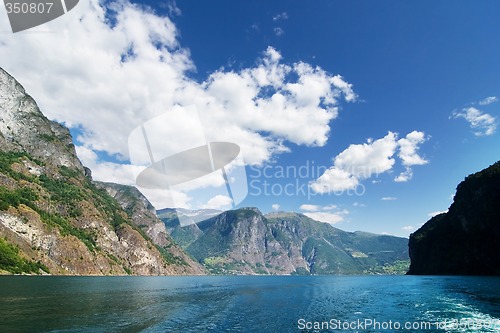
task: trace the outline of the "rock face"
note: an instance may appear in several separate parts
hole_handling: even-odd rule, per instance
[[[458,185],[454,201],[448,212],[434,217],[418,230],[410,236],[409,247],[411,262],[409,274],[428,275],[500,275],[500,161],[478,173],[470,175]]]
[[[169,254],[170,259],[174,261],[179,265],[183,266],[183,273],[194,275],[205,273],[204,268],[185,253],[173,240],[167,231],[165,224],[157,217],[155,208],[143,194],[133,186],[122,185],[113,183],[97,182],[93,183],[99,188],[105,189],[109,195],[115,199],[127,214],[135,225],[141,229],[154,243]]]
[[[154,275],[173,274],[197,274],[203,271],[174,245],[151,213],[152,208],[138,193],[133,194],[138,198],[134,205],[126,205],[124,210],[118,201],[111,197],[106,190],[95,185],[90,178],[90,173],[77,158],[69,131],[60,124],[50,121],[43,115],[34,101],[17,81],[0,68],[0,236],[3,240],[0,250],[0,259],[8,257],[4,255],[9,250],[8,260],[0,260],[0,271],[15,272],[23,271],[15,263],[26,263],[26,267],[39,267],[40,271],[53,274],[96,275],[119,274]],[[120,191],[115,189],[117,199]]]
[[[387,269],[395,264],[408,260],[407,239],[359,232],[353,233],[345,232],[327,224],[315,221],[301,214],[291,213],[275,213],[264,216],[257,208],[244,208],[238,210],[228,211],[199,223],[181,227],[180,225],[174,226],[176,219],[169,219],[166,214],[160,215],[174,238],[188,253],[205,265],[210,272],[218,274],[350,274],[387,273]]]
[[[42,114],[34,100],[27,94],[22,86],[12,77],[2,69],[0,67],[0,151],[16,151],[25,152],[35,158],[45,161],[47,160],[56,165],[63,166],[83,171],[83,166],[77,157],[70,133],[68,129],[58,123],[49,120]]]

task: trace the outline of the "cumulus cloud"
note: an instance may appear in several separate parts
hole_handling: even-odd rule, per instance
[[[393,201],[398,199],[395,197],[382,197],[381,200],[384,201]]]
[[[351,189],[356,188],[360,183],[360,181],[392,170],[396,161],[394,157],[395,153],[399,149],[398,156],[406,170],[403,174],[396,178],[395,181],[408,181],[411,177],[411,167],[415,165],[422,165],[428,162],[417,153],[420,144],[424,143],[426,139],[424,132],[413,131],[404,138],[397,140],[397,133],[390,132],[384,137],[375,141],[370,139],[365,144],[353,144],[336,156],[333,160],[333,166],[328,169],[317,179],[310,183],[310,187],[317,193],[326,193]]]
[[[208,200],[208,202],[201,208],[210,209],[226,209],[230,208],[232,203],[232,199],[230,197],[223,195],[217,195]]]
[[[129,163],[127,138],[131,131],[142,123],[170,110],[176,106],[195,106],[203,122],[207,141],[231,141],[240,145],[246,164],[262,165],[275,155],[289,150],[288,143],[309,146],[322,146],[326,144],[330,131],[329,122],[337,117],[340,103],[354,101],[357,97],[350,84],[338,75],[332,75],[320,68],[303,62],[284,63],[279,51],[271,47],[267,48],[254,66],[236,71],[217,70],[201,83],[191,79],[189,74],[196,69],[188,49],[179,44],[177,27],[168,17],[155,14],[152,10],[124,0],[104,4],[96,0],[82,2],[66,15],[35,29],[48,29],[54,33],[0,34],[0,56],[3,68],[17,78],[37,101],[43,112],[50,118],[80,129],[78,154],[86,164],[94,169],[94,177],[99,180],[129,183],[137,167]],[[189,142],[191,133],[182,132],[173,137],[164,136],[161,142],[180,143]],[[103,152],[121,159],[124,163],[113,163],[99,160],[93,152]],[[0,21],[0,30],[9,31],[8,21]],[[176,15],[180,13],[174,4],[170,11]],[[280,19],[286,18],[283,12]]]
[[[326,223],[335,224],[344,221],[344,217],[349,214],[349,211],[344,209],[340,209],[335,205],[330,205],[324,206],[309,204],[304,204],[300,206],[300,210],[307,211],[303,214],[317,221]]]
[[[414,230],[414,227],[409,225],[407,226],[405,226],[401,228],[401,229],[405,231],[409,231]]]
[[[480,110],[474,107],[469,107],[453,113],[452,116],[454,118],[464,118],[469,124],[473,131],[476,136],[485,136],[494,134],[496,130],[496,118],[487,113],[484,113]]]
[[[413,173],[412,169],[408,168],[406,168],[406,170],[402,172],[397,176],[394,179],[395,182],[405,182],[409,181],[413,177]]]
[[[498,98],[495,96],[490,96],[478,102],[478,104],[483,106],[484,105],[488,105],[498,101]]]
[[[427,140],[423,132],[413,131],[404,138],[398,140],[399,147],[399,151],[398,156],[401,160],[403,165],[406,169],[399,175],[393,179],[397,182],[405,182],[410,180],[413,176],[413,172],[411,167],[415,165],[424,165],[429,162],[417,154],[419,146]]]
[[[340,170],[345,170],[355,177],[363,179],[368,178],[374,175],[382,173],[392,169],[395,161],[392,157],[397,147],[397,141],[396,143],[397,134],[390,132],[384,137],[375,141],[369,140],[364,144],[352,144],[345,150],[335,157],[334,166]]]
[[[406,166],[423,165],[428,163],[428,161],[419,156],[417,152],[419,145],[426,141],[425,135],[423,132],[413,131],[404,138],[398,140],[399,147],[399,151],[398,155],[401,160],[403,165]]]
[[[278,204],[272,204],[272,210],[275,211],[279,211],[280,207],[280,205]]]
[[[355,188],[358,186],[359,182],[358,178],[346,171],[337,169],[336,167],[332,167],[325,172],[316,180],[310,183],[311,189],[317,193],[328,193],[338,191],[342,191]]]

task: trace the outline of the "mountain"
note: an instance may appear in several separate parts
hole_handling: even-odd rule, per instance
[[[222,211],[210,209],[191,210],[179,208],[175,209],[171,208],[166,208],[157,211],[157,215],[165,225],[168,232],[182,248],[185,248],[198,238],[203,233],[197,225],[197,222],[205,220],[216,216],[222,213]],[[184,221],[181,228],[180,220]]]
[[[16,80],[0,68],[0,273],[40,273],[82,275],[134,274],[140,275],[199,274],[205,271],[191,260],[183,251],[174,245],[152,212],[154,208],[142,196],[128,188],[93,182],[90,171],[83,166],[77,157],[69,130],[63,126],[46,118],[39,109],[36,103]],[[107,193],[112,192],[118,201]]]
[[[479,172],[468,176],[458,186],[454,200],[447,213],[440,214],[431,219],[410,236],[409,247],[411,262],[409,274],[422,275],[500,275],[500,162],[498,162]]]
[[[303,214],[282,212],[263,215],[257,208],[244,208],[236,210],[227,211],[196,224],[182,226],[175,221],[175,217],[160,214],[172,236],[189,254],[202,263],[211,273],[220,274],[336,274],[405,273],[407,268],[408,252],[407,239],[403,238],[359,232],[345,232],[330,225],[313,220]]]
[[[180,208],[164,208],[166,209],[157,210],[156,213],[160,219],[164,219],[164,223],[166,224],[167,228],[172,228],[180,224],[180,220],[184,221],[182,226],[194,224],[221,214],[223,211],[212,209],[204,209],[192,210]]]

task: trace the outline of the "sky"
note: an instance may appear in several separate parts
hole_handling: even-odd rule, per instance
[[[274,1],[111,1],[81,0],[73,10],[55,20],[23,32],[11,33],[5,10],[0,8],[0,66],[19,80],[47,117],[69,126],[81,161],[93,170],[94,179],[138,186],[158,209],[168,207],[228,209],[255,205],[263,212],[296,211],[348,231],[360,230],[408,237],[434,214],[448,210],[460,180],[500,160],[498,125],[500,114],[500,3],[496,1]],[[169,157],[179,177],[162,179],[146,172]],[[227,144],[220,149],[194,151],[208,142],[234,143],[239,151],[232,151]],[[159,186],[140,180],[149,175]]]

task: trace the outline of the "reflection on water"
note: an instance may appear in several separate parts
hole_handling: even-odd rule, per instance
[[[186,277],[17,277],[0,277],[0,324],[2,331],[37,332],[123,331],[172,332],[233,331],[298,332],[299,320],[305,323],[340,321],[345,322],[372,320],[380,323],[389,321],[402,323],[419,321],[444,323],[440,326],[431,328],[427,332],[500,332],[500,278],[482,277],[424,277],[402,276],[352,276]],[[460,321],[495,322],[499,326],[491,328],[455,325]],[[374,327],[362,327],[364,332],[378,332],[384,330]],[[405,332],[419,332],[424,331],[415,329]],[[357,330],[341,330],[349,333]]]

